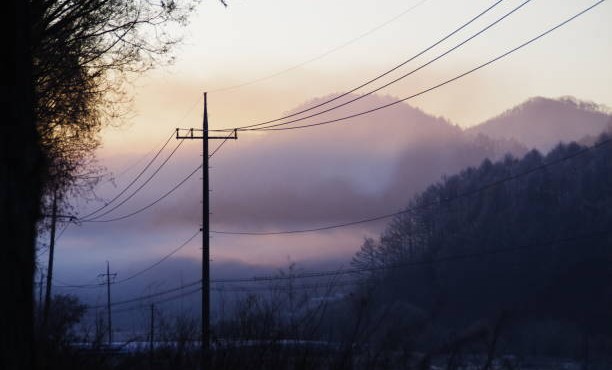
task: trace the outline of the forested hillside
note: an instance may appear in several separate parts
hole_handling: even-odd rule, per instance
[[[366,240],[353,260],[353,266],[362,270],[376,293],[373,301],[382,306],[397,303],[413,305],[426,325],[419,335],[421,344],[448,340],[468,331],[479,321],[495,322],[508,351],[543,355],[565,356],[582,354],[591,347],[603,348],[610,345],[612,310],[612,227],[612,144],[609,136],[601,136],[593,147],[585,147],[577,144],[559,145],[545,156],[533,150],[520,159],[509,156],[498,162],[484,161],[481,165],[444,178],[413,198],[404,212],[393,219],[378,240]]]

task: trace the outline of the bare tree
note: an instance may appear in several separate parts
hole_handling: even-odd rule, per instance
[[[7,49],[1,65],[0,95],[3,109],[1,154],[0,203],[3,240],[0,262],[1,279],[11,297],[2,315],[2,339],[0,343],[4,353],[0,365],[4,369],[33,368],[31,352],[33,340],[33,283],[35,226],[40,214],[42,196],[57,191],[65,194],[68,189],[82,182],[90,185],[96,179],[90,172],[94,149],[99,146],[99,130],[120,115],[126,105],[125,82],[131,76],[172,60],[171,49],[180,39],[174,32],[175,25],[184,25],[197,0],[37,0],[21,1],[11,0],[3,7],[2,22],[10,32],[5,33],[2,40]]]
[[[180,39],[172,27],[185,24],[188,15],[195,5],[196,0],[165,1],[95,0],[76,1],[66,0],[31,0],[30,25],[36,123],[40,138],[40,144],[46,156],[45,194],[65,193],[70,189],[90,189],[96,182],[98,170],[94,165],[93,151],[99,146],[99,132],[105,125],[118,123],[116,119],[124,113],[129,101],[125,93],[125,82],[133,75],[172,61],[171,49]]]

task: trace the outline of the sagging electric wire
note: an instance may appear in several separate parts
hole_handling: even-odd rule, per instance
[[[89,223],[105,223],[118,221],[123,220],[138,214],[152,207],[173,193],[192,177],[198,170],[202,168],[201,164],[190,173],[172,188],[168,191],[159,197],[154,201],[139,209],[130,213],[117,217],[109,219],[103,220],[80,220],[80,222]]]
[[[120,284],[131,280],[151,270],[159,265],[178,252],[190,243],[195,237],[201,233],[201,230],[199,230],[182,243],[167,254],[154,263],[150,265],[143,269],[131,274],[127,277],[123,279],[116,280],[112,282],[113,285]],[[105,285],[105,283],[89,284],[72,284],[60,282],[62,284],[58,285],[54,284],[54,287],[65,288],[97,288]]]
[[[82,222],[92,222],[112,212],[124,204],[132,198],[150,182],[168,162],[182,145],[184,141],[182,140],[179,142],[168,156],[148,178],[135,190],[127,197],[110,209],[98,215],[91,218],[80,218],[79,221]]]
[[[230,132],[218,146],[213,150],[211,154],[207,155],[210,160],[221,148],[229,139],[233,137],[237,134],[236,130],[235,130],[231,132]]]
[[[452,202],[464,198],[480,193],[509,181],[512,181],[535,172],[543,170],[548,167],[556,165],[584,154],[590,151],[601,148],[611,143],[612,139],[605,139],[589,147],[584,148],[566,156],[556,159],[521,172],[492,182],[469,192],[462,193],[454,197],[442,199],[415,207],[410,207],[404,210],[363,219],[343,223],[311,228],[269,232],[255,232],[241,231],[219,230],[210,230],[211,233],[226,235],[259,236],[282,235],[288,235],[324,231],[379,221],[426,208]]]
[[[612,230],[598,230],[592,232],[541,241],[531,242],[509,247],[483,250],[483,251],[450,255],[427,260],[409,261],[390,265],[345,269],[305,272],[307,273],[266,276],[258,276],[246,278],[220,279],[212,279],[210,284],[261,283],[275,281],[283,281],[330,277],[336,277],[344,275],[354,275],[369,272],[374,272],[421,266],[428,266],[441,263],[451,262],[474,258],[535,249],[539,248],[556,246],[562,244],[612,236]],[[190,290],[189,295],[202,289],[202,280],[198,280],[180,286],[162,291],[111,303],[112,307],[149,300],[191,288],[198,287]],[[85,307],[87,311],[107,308],[105,304]],[[275,286],[267,287],[273,290]]]
[[[403,102],[425,94],[458,80],[473,73],[494,63],[544,37],[586,13],[607,0],[600,0],[582,11],[540,34],[492,59],[452,78],[426,89],[420,91],[414,94],[390,103],[358,113],[335,119],[315,123],[289,127],[276,127],[268,128],[264,126],[256,129],[252,129],[252,131],[281,131],[286,130],[301,129],[320,126],[339,122],[375,112],[398,104]]]
[[[384,77],[400,68],[439,45],[465,28],[503,2],[505,0],[499,0],[482,11],[460,26],[431,45],[424,49],[390,69],[386,71],[350,90],[335,97],[313,106],[278,118],[249,125],[245,125],[233,128],[227,128],[212,130],[210,131],[225,131],[237,129],[242,130],[265,125],[283,120],[310,111],[337,100],[354,92]]]
[[[269,75],[254,79],[250,81],[208,91],[211,93],[221,92],[235,89],[243,87],[267,80],[286,73],[327,56],[339,50],[344,48],[357,41],[373,33],[397,20],[427,2],[429,0],[421,0],[392,18],[352,39],[321,54],[305,61]]]
[[[199,230],[177,247],[157,261],[149,266],[132,274],[127,277],[123,279],[117,280],[113,283],[114,285],[126,282],[131,280],[151,270],[159,265],[178,252],[190,243],[195,237],[201,233],[201,230]]]
[[[284,126],[318,116],[335,110],[353,103],[390,86],[408,77],[430,65],[450,54],[484,33],[532,1],[533,0],[525,0],[525,1],[488,25],[469,37],[441,54],[408,72],[377,88],[355,97],[345,102],[315,113],[302,117],[283,122],[265,126],[266,127],[259,129],[260,128],[241,129],[244,131],[257,131],[263,129],[270,129],[275,127]]]
[[[87,219],[97,213],[106,208],[124,194],[134,183],[140,179],[157,158],[163,151],[174,136],[174,132],[170,136],[142,170],[138,174],[125,188],[109,201],[107,202],[101,207],[79,218],[83,219]]]

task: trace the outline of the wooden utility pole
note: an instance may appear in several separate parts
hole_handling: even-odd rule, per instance
[[[150,349],[149,358],[150,366],[151,370],[153,368],[154,350],[154,341],[155,319],[155,308],[154,304],[151,304],[150,309],[150,315],[151,313],[150,322],[150,336],[149,351]]]
[[[110,346],[112,343],[112,324],[111,301],[111,278],[115,278],[117,274],[115,273],[110,273],[109,261],[106,261],[107,267],[106,274],[100,274],[97,276],[106,278],[107,290],[107,309],[108,331],[108,345]]]
[[[202,267],[201,278],[202,282],[201,333],[201,347],[203,363],[209,353],[210,345],[210,242],[210,219],[209,194],[210,190],[209,185],[209,140],[215,139],[220,140],[237,139],[237,130],[234,130],[226,136],[213,136],[209,135],[209,129],[207,107],[207,92],[204,93],[203,122],[202,130],[192,128],[188,129],[176,129],[176,139],[201,139],[203,142],[202,151],[203,149],[202,158],[203,162],[202,166],[203,176],[202,203]],[[202,135],[194,135],[194,131],[199,132],[201,131]]]
[[[43,331],[46,330],[48,322],[51,302],[52,277],[53,273],[54,252],[56,233],[57,211],[57,191],[55,191],[53,195],[53,200],[51,220],[51,226],[49,246],[49,255],[47,271],[46,284],[45,299],[43,315]]]

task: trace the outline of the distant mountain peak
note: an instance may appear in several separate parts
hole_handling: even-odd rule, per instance
[[[568,96],[564,96],[556,99],[541,97],[534,97],[466,131],[472,134],[482,134],[497,139],[513,139],[531,148],[535,148],[545,152],[554,147],[557,143],[576,141],[588,136],[595,136],[608,129],[612,124],[612,111],[606,106]]]

